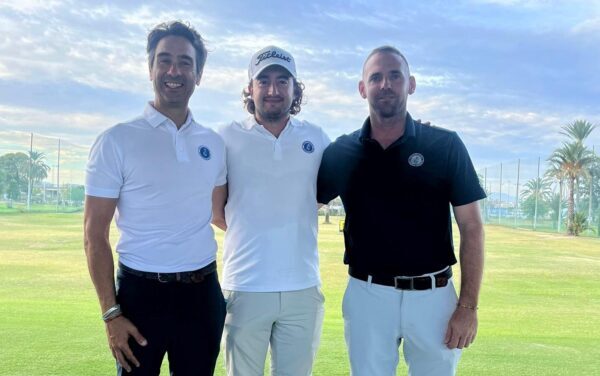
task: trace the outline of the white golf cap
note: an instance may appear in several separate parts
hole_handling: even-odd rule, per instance
[[[273,65],[278,65],[284,68],[296,79],[296,70],[294,58],[290,53],[276,46],[267,46],[254,54],[251,59],[248,70],[249,79],[254,79],[266,68]]]

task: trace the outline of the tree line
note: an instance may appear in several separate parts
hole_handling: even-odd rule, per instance
[[[43,152],[31,151],[26,154],[21,152],[9,153],[0,156],[0,197],[4,197],[10,200],[19,200],[24,192],[28,192],[28,187],[33,187],[34,184],[41,182],[48,177],[50,166],[46,164],[46,156]]]
[[[557,222],[559,230],[562,223],[562,213],[566,203],[567,213],[565,220],[568,235],[577,235],[590,228],[591,221],[595,219],[600,223],[600,160],[590,148],[584,142],[597,126],[585,120],[576,120],[562,127],[561,134],[567,139],[547,158],[550,168],[545,172],[544,176],[530,180],[525,184],[521,201],[521,209],[529,217],[537,216],[541,217],[547,215],[550,211],[553,220]],[[553,192],[552,186],[555,182],[559,188],[559,193]]]

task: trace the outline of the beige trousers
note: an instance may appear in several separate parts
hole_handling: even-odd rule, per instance
[[[279,292],[245,292],[222,290],[228,305],[224,333],[226,367],[228,376],[263,376],[267,352],[270,346],[271,354],[271,374],[275,376],[299,376],[310,375],[320,338],[324,313],[324,298],[318,286],[302,290]]]

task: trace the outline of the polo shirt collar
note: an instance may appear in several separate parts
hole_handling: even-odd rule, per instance
[[[143,117],[154,129],[163,124],[169,120],[172,124],[172,120],[167,117],[163,114],[158,111],[152,104],[152,102],[148,102],[144,110]],[[187,127],[194,121],[193,116],[191,110],[188,109],[188,115],[185,122],[180,128],[180,130]]]
[[[258,124],[254,116],[249,116],[241,123],[243,128],[247,130],[251,130],[255,127],[259,127],[264,128],[262,125]],[[301,125],[301,122],[290,116],[288,121],[284,129],[288,127],[289,126],[293,126],[295,127]]]
[[[411,115],[407,112],[405,123],[405,130],[403,135],[397,140],[393,143],[395,144],[398,140],[406,138],[413,138],[416,136],[415,125]],[[362,142],[366,140],[371,140],[371,126],[370,117],[367,117],[363,124],[363,125],[359,133],[359,140]]]

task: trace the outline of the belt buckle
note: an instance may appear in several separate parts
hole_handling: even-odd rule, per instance
[[[161,273],[157,273],[157,280],[162,283],[167,283],[169,282],[166,278],[164,281],[161,277]]]
[[[410,282],[408,290],[414,290],[414,278],[412,277],[405,277],[397,276],[395,277],[394,278],[394,288],[396,289],[403,290],[407,290],[398,287],[398,281],[402,281],[406,280],[410,281]]]

